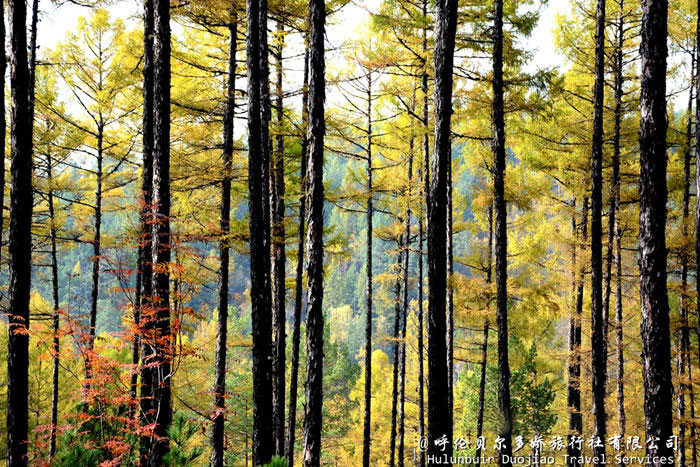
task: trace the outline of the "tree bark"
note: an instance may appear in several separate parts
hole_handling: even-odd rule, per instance
[[[499,453],[501,465],[511,465],[509,460],[512,453],[512,415],[510,391],[510,374],[508,350],[508,334],[507,255],[507,210],[504,192],[506,159],[505,148],[505,137],[503,75],[503,0],[495,0],[494,5],[493,91],[493,113],[494,193],[495,223],[495,240],[497,304],[498,362],[498,405],[501,418],[497,434],[504,440],[503,446]]]
[[[220,261],[219,278],[217,335],[214,394],[215,392],[212,437],[211,467],[223,467],[225,446],[224,437],[226,384],[226,365],[229,280],[229,262],[230,258],[229,245],[231,197],[231,183],[233,160],[233,136],[235,108],[235,92],[237,37],[237,12],[234,6],[231,11],[231,19],[228,27],[229,31],[229,47],[228,78],[226,108],[222,129],[223,135],[223,147],[222,154],[224,174],[221,185],[220,228],[219,256]]]
[[[270,425],[273,415],[271,379],[272,367],[270,265],[269,235],[268,164],[267,154],[269,142],[264,109],[266,100],[263,83],[268,83],[267,48],[262,43],[267,31],[267,5],[265,0],[247,0],[247,51],[248,81],[248,138],[249,154],[248,165],[249,209],[251,296],[253,379],[253,465],[268,463],[274,450],[272,431]]]
[[[6,129],[5,95],[0,96],[0,129],[1,135],[0,142],[2,146],[0,151],[1,155],[0,160],[0,269],[2,264],[2,247],[4,218],[5,204],[4,206],[5,196],[5,153]],[[0,87],[5,90],[6,57],[6,53],[0,54]],[[6,36],[5,25],[4,21],[0,21],[0,31],[2,43],[2,50],[5,50]],[[4,1],[0,6],[0,17],[5,18],[4,5]]]
[[[570,459],[581,456],[581,450],[578,444],[572,442],[574,436],[582,436],[583,430],[581,407],[581,391],[580,387],[581,365],[581,321],[583,305],[584,285],[584,275],[585,269],[584,262],[577,263],[577,249],[579,244],[584,248],[588,240],[588,197],[584,197],[582,211],[581,228],[581,238],[579,243],[578,231],[574,214],[572,221],[572,228],[574,236],[574,244],[572,250],[572,268],[575,285],[575,300],[573,312],[570,316],[569,337],[569,358],[567,370],[567,404],[569,415],[569,436],[567,446],[567,453]],[[570,461],[569,466],[577,466],[578,462]]]
[[[47,194],[50,228],[49,232],[50,246],[52,291],[53,308],[52,323],[52,362],[53,360],[52,377],[51,420],[49,450],[49,457],[52,459],[56,452],[56,443],[58,412],[60,339],[59,335],[60,319],[59,287],[58,276],[57,237],[55,214],[52,168],[53,162],[50,151],[47,151],[46,158],[46,172],[49,189]]]
[[[595,57],[594,108],[591,173],[592,177],[591,212],[591,313],[592,383],[592,399],[594,431],[592,435],[602,440],[592,449],[595,456],[604,457],[606,442],[605,387],[606,383],[605,320],[602,299],[602,197],[603,131],[603,121],[605,41],[605,0],[597,0],[596,16]]]
[[[396,270],[396,279],[394,285],[395,298],[394,311],[394,327],[392,336],[393,342],[393,367],[392,390],[391,426],[390,439],[390,459],[389,466],[395,467],[395,459],[397,428],[398,395],[400,356],[400,341],[399,343],[401,324],[401,279],[402,259],[403,253],[402,249],[403,245],[402,239],[398,240]]]
[[[454,395],[453,391],[454,357],[454,317],[453,294],[453,230],[452,207],[452,162],[450,154],[450,159],[447,165],[447,241],[446,249],[447,261],[447,291],[446,298],[447,320],[446,340],[447,344],[447,363],[448,401],[449,413],[453,413],[453,407]]]
[[[284,222],[285,204],[283,112],[283,79],[282,57],[284,46],[284,28],[282,22],[278,20],[277,27],[278,47],[276,51],[276,98],[275,102],[276,112],[277,133],[275,137],[275,147],[274,156],[271,162],[271,201],[272,217],[271,221],[272,235],[272,276],[273,352],[273,431],[275,449],[274,454],[280,456],[284,455],[285,394],[286,320],[285,297],[286,293],[285,280],[285,268],[286,262],[285,241],[286,235]]]
[[[488,346],[488,338],[490,323],[488,314],[489,310],[487,308],[484,323],[480,375],[479,394],[479,401],[477,419],[477,438],[481,437],[483,433],[483,428],[485,401],[485,394]],[[488,209],[488,223],[489,227],[488,240],[488,258],[486,276],[486,282],[488,288],[492,282],[492,271],[493,239],[494,235],[493,228],[493,205],[491,204]],[[476,458],[480,458],[482,450],[479,446],[476,450]]]
[[[450,128],[452,109],[452,77],[456,28],[457,0],[437,0],[436,10],[434,103],[435,107],[434,158],[428,208],[428,280],[429,284],[428,325],[428,378],[430,382],[428,389],[428,455],[441,455],[444,453],[433,441],[445,435],[448,441],[445,451],[449,457],[452,451],[452,415],[449,410],[448,396],[449,388],[447,365],[446,324],[446,269],[447,179],[451,155]]]
[[[171,261],[170,200],[170,61],[170,3],[166,0],[154,0],[154,98],[153,193],[154,217],[152,231],[152,257],[153,271],[152,278],[154,323],[153,346],[153,370],[151,394],[153,398],[155,427],[148,456],[148,465],[155,466],[162,465],[164,456],[169,452],[169,441],[168,432],[172,419],[171,394],[171,349],[172,333],[170,327],[169,265]]]
[[[96,331],[97,306],[99,293],[100,271],[101,241],[102,203],[103,152],[103,144],[104,126],[100,115],[97,127],[97,148],[96,161],[97,163],[95,175],[96,184],[95,197],[93,242],[91,296],[91,302],[89,319],[88,338],[88,350],[86,356],[86,389],[89,390],[93,376],[92,371],[92,364]]]
[[[302,92],[302,127],[300,159],[299,226],[298,230],[295,290],[294,318],[292,344],[292,359],[289,394],[289,409],[288,438],[286,446],[286,460],[288,467],[293,467],[295,443],[297,390],[298,378],[300,335],[301,314],[303,303],[303,270],[304,264],[306,204],[307,165],[308,138],[307,134],[308,120],[308,91],[309,53],[308,38],[306,38]]]
[[[323,293],[323,258],[324,254],[323,235],[323,206],[324,202],[323,167],[325,123],[324,119],[325,85],[324,35],[325,27],[325,2],[321,0],[309,0],[310,46],[309,142],[310,150],[308,187],[309,193],[307,287],[307,363],[306,404],[304,430],[304,466],[309,467],[320,465],[322,420],[323,338],[324,322],[322,305]]]
[[[139,245],[139,261],[137,275],[137,293],[134,318],[135,325],[139,331],[132,345],[132,365],[136,368],[139,362],[139,352],[143,364],[149,363],[155,351],[150,344],[153,331],[152,292],[152,242],[153,178],[154,112],[153,65],[154,4],[152,0],[144,0],[144,40],[143,79],[142,154],[142,203],[140,216],[141,234]],[[141,376],[140,411],[141,425],[149,425],[154,407],[152,396],[153,372],[151,368],[142,365],[139,372]],[[146,466],[150,447],[150,435],[142,436],[140,450],[141,464]],[[136,391],[138,374],[135,370],[131,379],[132,400],[136,400]]]
[[[365,377],[364,400],[363,447],[363,467],[369,467],[370,463],[371,431],[371,395],[372,373],[372,322],[373,272],[372,253],[373,231],[373,195],[372,142],[372,72],[367,72],[367,101],[368,105],[367,120],[367,143],[366,160],[367,192],[366,215],[367,226],[366,243],[366,293],[365,297],[366,309],[365,334]]]
[[[640,277],[642,353],[645,397],[645,411],[646,439],[653,437],[660,439],[658,449],[653,453],[659,456],[673,456],[673,450],[666,447],[665,441],[672,435],[672,397],[673,391],[670,366],[669,310],[666,283],[666,248],[665,235],[667,190],[666,183],[666,101],[667,15],[668,5],[666,0],[642,0],[641,46],[642,66],[640,107],[641,111],[640,152]]]
[[[30,85],[27,58],[26,23],[26,6],[24,1],[8,0],[8,19],[10,31],[11,91],[12,104],[11,137],[11,175],[9,261],[9,303],[8,350],[7,437],[7,466],[27,466],[29,334],[29,307],[31,284],[31,228],[33,199],[32,186],[32,118],[29,106]]]

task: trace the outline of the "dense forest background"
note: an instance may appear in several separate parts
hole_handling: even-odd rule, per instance
[[[128,16],[132,3],[72,1],[64,5],[10,0],[7,4],[5,107],[6,145],[2,160],[3,206],[0,257],[0,302],[9,318],[0,321],[0,355],[11,367],[0,366],[0,418],[9,420],[0,447],[11,465],[258,465],[271,461],[312,465],[425,465],[424,436],[433,455],[435,440],[447,434],[456,455],[494,455],[497,435],[519,454],[556,457],[625,452],[640,456],[651,434],[677,435],[676,465],[697,465],[698,318],[697,277],[700,165],[695,164],[699,146],[698,5],[689,0],[570,0],[554,14],[545,0],[381,0],[367,4],[342,0],[228,0],[146,1]],[[551,41],[561,63],[552,67],[536,61],[535,39]],[[45,19],[71,17],[63,38],[41,29]],[[668,10],[667,38],[655,28]],[[660,52],[649,44],[669,46],[658,76]],[[22,202],[33,207],[22,232]],[[667,130],[657,120],[663,99]],[[577,433],[584,438],[578,449],[568,444]],[[22,292],[29,298],[27,316],[22,315]],[[28,345],[26,365],[21,364],[21,345]],[[641,437],[639,450],[629,437]]]

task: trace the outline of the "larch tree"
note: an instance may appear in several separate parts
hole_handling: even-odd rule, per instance
[[[673,390],[670,367],[669,309],[666,282],[666,244],[665,237],[667,192],[666,177],[666,95],[667,21],[668,5],[666,0],[643,0],[642,5],[643,10],[640,48],[642,60],[641,88],[640,155],[640,276],[641,328],[646,438],[658,440],[658,449],[648,449],[656,460],[652,460],[652,465],[663,465],[659,459],[663,456],[673,456],[672,448],[665,443],[672,434],[672,418]]]
[[[24,1],[9,0],[8,5],[8,20],[10,31],[10,79],[12,104],[11,135],[11,166],[9,256],[9,322],[8,331],[7,440],[7,466],[27,466],[29,334],[29,308],[31,284],[31,261],[32,239],[31,229],[33,197],[32,186],[32,118],[29,105],[30,86],[27,55],[26,18],[26,6]]]
[[[436,21],[434,71],[434,100],[435,112],[434,157],[427,216],[428,270],[428,377],[431,383],[428,387],[428,455],[439,455],[443,453],[433,441],[443,436],[447,437],[448,442],[445,447],[448,455],[452,453],[452,415],[449,411],[449,385],[447,368],[446,323],[446,284],[447,202],[448,165],[451,161],[451,145],[450,136],[452,108],[452,92],[454,51],[457,17],[457,0],[441,0],[436,2]]]
[[[324,143],[325,127],[324,115],[325,95],[325,51],[324,44],[326,9],[324,0],[309,0],[309,108],[308,135],[309,139],[308,184],[308,224],[307,247],[308,254],[307,281],[307,365],[303,463],[308,467],[316,467],[320,465],[323,397],[323,343],[324,321],[322,304],[323,296],[323,259],[324,255],[323,232],[324,189],[323,184]]]

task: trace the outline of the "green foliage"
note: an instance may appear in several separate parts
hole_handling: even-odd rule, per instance
[[[168,431],[170,439],[170,450],[164,458],[164,463],[170,467],[194,465],[195,461],[203,454],[204,450],[201,446],[197,445],[192,446],[192,440],[200,429],[199,424],[194,421],[182,411],[177,411],[174,415],[172,423]]]

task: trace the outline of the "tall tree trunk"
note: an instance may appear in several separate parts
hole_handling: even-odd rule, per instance
[[[366,242],[366,293],[365,297],[366,307],[365,336],[365,377],[364,400],[363,447],[363,467],[369,467],[370,463],[371,431],[371,396],[372,374],[372,302],[373,292],[372,287],[373,273],[372,266],[373,216],[373,189],[372,180],[373,176],[372,159],[372,72],[367,72],[367,101],[368,105],[367,120],[367,142],[366,161],[367,191],[366,214],[367,227]]]
[[[426,437],[425,420],[425,394],[424,385],[425,381],[424,364],[424,262],[424,221],[426,221],[426,212],[429,204],[430,182],[429,166],[430,168],[429,117],[428,57],[427,30],[427,0],[422,0],[422,17],[424,24],[422,31],[422,53],[421,88],[423,96],[422,107],[423,145],[423,157],[422,172],[419,177],[423,182],[423,192],[425,204],[421,203],[421,213],[419,223],[419,279],[418,296],[419,300],[418,323],[419,404],[419,435],[421,440]],[[426,457],[423,449],[419,449],[419,461],[420,467],[425,467]],[[424,205],[426,210],[422,210]]]
[[[284,28],[282,22],[278,19],[277,26],[276,75],[276,98],[275,102],[276,112],[277,134],[275,138],[275,149],[271,167],[272,251],[272,272],[273,276],[272,291],[273,337],[273,422],[274,454],[280,456],[284,456],[285,400],[285,381],[286,355],[285,332],[286,317],[285,298],[286,293],[285,280],[285,268],[286,262],[285,241],[286,235],[284,222],[285,206],[284,151],[283,119],[284,115],[283,102],[283,71],[282,64],[284,45]]]
[[[307,288],[307,364],[306,401],[304,431],[304,466],[309,467],[320,465],[322,420],[323,376],[323,334],[324,322],[322,305],[323,293],[323,258],[324,254],[323,235],[323,206],[324,202],[323,167],[325,123],[324,116],[325,86],[324,34],[325,28],[325,2],[321,0],[309,0],[310,46],[309,142],[310,150],[308,186],[309,192]]]
[[[29,100],[30,114],[33,122],[34,117],[35,97],[36,67],[37,35],[37,31],[39,8],[39,4],[38,0],[32,0],[32,14],[30,28],[29,59],[29,77],[30,83]]]
[[[405,216],[403,251],[404,250],[402,312],[401,326],[400,357],[400,383],[399,398],[398,421],[398,467],[404,467],[405,399],[406,373],[406,332],[407,320],[409,312],[409,301],[408,290],[411,240],[411,186],[413,175],[413,165],[414,139],[412,135],[409,142],[409,153],[408,160],[406,196],[407,200]],[[414,86],[412,103],[413,107],[412,112],[415,112],[415,88]],[[411,122],[411,129],[413,129],[413,119]]]
[[[486,372],[487,368],[488,344],[488,338],[490,323],[488,314],[489,310],[487,308],[484,323],[480,375],[478,413],[477,416],[477,438],[481,437],[483,433],[483,427],[485,403]],[[493,221],[493,205],[490,204],[488,210],[488,223],[489,227],[488,240],[488,258],[486,276],[486,282],[488,288],[492,282],[492,264],[494,228]],[[476,449],[476,458],[480,458],[482,450],[480,446]]]
[[[52,459],[56,452],[56,440],[57,432],[59,384],[60,339],[59,335],[60,319],[59,287],[58,276],[57,239],[54,199],[53,180],[52,171],[53,161],[49,150],[47,151],[46,160],[47,167],[46,172],[49,189],[47,194],[50,228],[49,232],[50,246],[53,311],[52,320],[52,358],[53,362],[52,375],[52,384],[51,417],[49,457]]]
[[[141,426],[150,425],[154,407],[152,395],[153,375],[152,367],[145,365],[149,363],[155,351],[150,343],[154,327],[152,307],[152,228],[153,195],[154,95],[153,83],[154,77],[153,64],[154,5],[152,0],[144,0],[144,42],[143,79],[142,154],[142,203],[140,216],[141,234],[139,245],[139,262],[137,274],[137,298],[135,308],[134,322],[139,332],[132,345],[132,365],[136,368],[139,362],[139,353],[141,353],[142,365],[139,372],[141,377],[140,412]],[[140,450],[141,465],[146,465],[150,448],[150,436],[147,434],[141,437]],[[137,371],[133,372],[131,382],[132,399],[136,401]]]
[[[267,84],[267,48],[261,43],[267,32],[267,5],[265,0],[247,0],[247,51],[248,81],[248,129],[249,157],[248,162],[250,251],[251,297],[253,380],[253,466],[268,463],[274,450],[272,431],[270,425],[273,413],[271,383],[272,367],[270,265],[270,254],[268,238],[269,216],[267,152],[269,147],[267,125],[263,108],[266,104],[263,82]]]
[[[308,85],[309,63],[309,46],[307,37],[305,41],[304,67],[302,91],[302,116],[300,164],[299,226],[298,231],[295,288],[294,318],[292,342],[292,359],[289,394],[289,407],[288,440],[286,446],[286,460],[288,467],[293,467],[295,443],[297,390],[298,379],[300,335],[301,314],[303,303],[303,275],[305,240],[307,165],[308,138],[307,134],[308,120]]]
[[[219,256],[220,261],[219,278],[216,359],[215,392],[212,439],[211,467],[224,467],[224,432],[225,416],[227,333],[229,281],[229,261],[230,257],[229,248],[232,168],[233,164],[233,136],[235,108],[235,89],[236,67],[237,37],[237,11],[235,7],[231,11],[231,17],[229,25],[229,47],[228,78],[226,108],[222,127],[223,135],[223,147],[222,154],[224,174],[221,185],[220,228]]]
[[[687,368],[686,361],[689,357],[688,312],[688,256],[687,247],[690,191],[690,173],[692,132],[693,88],[695,64],[694,51],[691,57],[691,85],[689,91],[686,126],[685,144],[683,150],[683,190],[681,232],[683,241],[680,253],[681,269],[681,286],[679,316],[680,320],[678,334],[677,369],[679,382],[677,394],[678,434],[679,441],[678,454],[678,466],[685,466],[686,460],[686,430],[689,424],[685,412],[685,397],[689,390],[686,380],[686,372]]]
[[[624,361],[623,338],[622,280],[621,249],[621,235],[620,222],[616,215],[620,207],[620,176],[621,130],[622,108],[624,74],[623,61],[624,30],[624,1],[620,0],[619,4],[620,10],[620,15],[617,27],[617,41],[614,60],[615,77],[614,88],[615,101],[614,114],[614,124],[612,174],[612,190],[610,208],[609,231],[614,230],[616,277],[616,287],[615,318],[617,357],[617,403],[618,433],[624,439],[625,427],[624,394]],[[611,272],[608,265],[608,288],[606,292],[607,307],[609,310],[609,304]],[[607,324],[609,313],[605,311]],[[608,237],[610,243],[610,231]]]
[[[448,401],[449,413],[453,413],[453,402],[454,398],[453,387],[454,359],[454,318],[453,295],[453,233],[452,198],[452,161],[450,156],[447,166],[447,243],[446,249],[447,261],[447,293],[446,298],[447,320],[446,340],[447,344],[447,370],[448,392]]]
[[[643,13],[641,29],[641,42],[642,70],[641,81],[640,180],[640,277],[642,354],[645,397],[646,438],[656,437],[661,441],[655,454],[659,456],[673,456],[673,450],[666,447],[665,441],[672,435],[672,397],[673,391],[670,366],[669,310],[666,283],[666,246],[665,235],[667,190],[666,185],[666,99],[667,15],[668,5],[666,0],[642,0]]]
[[[101,115],[100,117],[97,129],[97,148],[96,161],[97,163],[95,175],[96,183],[94,212],[95,218],[94,222],[93,241],[91,299],[88,334],[88,346],[85,363],[86,367],[86,388],[90,390],[92,375],[92,364],[96,331],[97,306],[99,293],[100,269],[101,243],[102,201],[103,154],[103,140],[104,128]]]
[[[449,409],[449,386],[447,366],[446,323],[446,260],[447,190],[448,174],[451,157],[450,125],[451,121],[452,80],[456,26],[457,0],[437,0],[436,10],[434,103],[435,107],[434,158],[428,208],[428,276],[429,288],[428,321],[428,378],[430,382],[428,389],[428,455],[442,456],[443,452],[433,441],[445,435],[448,440],[445,451],[449,457],[452,452],[452,415]]]
[[[10,41],[12,116],[10,224],[9,253],[9,301],[8,352],[7,435],[7,465],[11,467],[27,465],[29,334],[29,305],[31,285],[31,228],[33,199],[32,188],[32,118],[29,107],[30,84],[27,57],[26,24],[26,6],[24,1],[8,0],[8,21],[10,29]]]
[[[0,130],[1,134],[0,141],[1,147],[0,151],[1,155],[0,160],[0,270],[2,266],[2,247],[3,233],[4,215],[5,207],[4,203],[5,199],[5,152],[6,130],[5,96],[3,92],[0,98]],[[6,53],[0,54],[0,88],[5,90],[6,57]],[[6,36],[4,20],[0,22],[0,31],[2,43],[2,50],[5,50]],[[0,17],[5,18],[4,3],[0,4]]]
[[[155,426],[148,463],[153,466],[162,465],[164,456],[169,452],[168,430],[172,420],[171,395],[171,349],[172,333],[170,327],[169,265],[171,260],[170,203],[170,81],[170,3],[166,0],[154,0],[154,105],[153,194],[154,216],[152,235],[152,248],[153,276],[152,280],[154,316],[155,320],[153,340],[152,344],[154,348],[152,387],[151,391],[155,412]]]
[[[504,193],[506,160],[505,147],[505,137],[503,75],[503,0],[494,0],[493,101],[494,204],[495,212],[495,240],[497,303],[498,361],[498,405],[501,419],[498,430],[499,436],[505,440],[500,451],[501,465],[511,465],[509,460],[512,453],[512,416],[510,390],[510,374],[508,350],[508,332],[507,257],[507,211]]]
[[[577,262],[577,249],[579,244],[583,250],[586,246],[588,239],[588,197],[584,197],[582,211],[581,228],[580,226],[581,236],[579,243],[578,231],[576,224],[575,213],[571,223],[574,237],[574,244],[572,250],[572,268],[575,285],[575,300],[573,311],[570,316],[569,337],[569,358],[567,370],[567,404],[569,415],[569,436],[567,446],[567,453],[570,459],[569,466],[575,466],[579,464],[571,458],[578,458],[581,454],[581,447],[572,440],[574,436],[582,437],[583,429],[581,406],[581,391],[580,387],[581,365],[581,321],[583,305],[585,265],[583,261]],[[573,205],[575,209],[575,200]]]
[[[398,380],[399,376],[400,346],[399,340],[401,325],[401,280],[402,258],[402,240],[399,240],[397,249],[396,276],[394,291],[395,292],[394,319],[394,328],[392,336],[393,342],[393,368],[392,391],[391,427],[390,438],[390,461],[389,463],[391,467],[395,466],[395,457],[397,429]]]
[[[606,381],[605,326],[602,298],[602,199],[603,129],[603,122],[605,39],[605,0],[597,0],[596,16],[595,57],[594,112],[592,147],[592,163],[591,167],[592,181],[591,210],[591,326],[592,370],[592,401],[594,424],[594,435],[601,440],[606,440],[605,387]],[[593,447],[593,454],[603,459],[605,452],[605,441]]]

